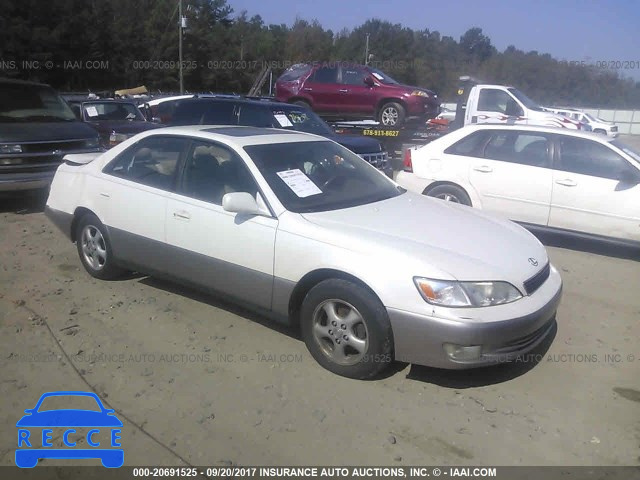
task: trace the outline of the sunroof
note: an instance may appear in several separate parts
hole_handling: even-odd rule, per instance
[[[293,134],[298,133],[280,129],[274,129],[251,127],[223,127],[219,128],[212,128],[202,130],[207,132],[236,137],[242,137],[277,134]]]

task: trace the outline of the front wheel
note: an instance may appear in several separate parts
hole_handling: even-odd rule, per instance
[[[114,261],[112,249],[106,229],[97,217],[92,214],[86,214],[79,220],[76,232],[76,241],[78,253],[82,264],[87,272],[95,278],[106,280],[115,279],[123,274],[124,270],[117,266]]]
[[[425,195],[432,197],[451,202],[471,206],[472,203],[467,193],[462,188],[455,185],[439,185],[427,191]]]
[[[400,104],[395,102],[391,102],[383,105],[380,110],[378,114],[378,121],[384,126],[389,127],[393,127],[398,128],[404,123],[406,114],[404,107]]]
[[[323,367],[332,372],[342,376],[357,379],[365,379],[373,377],[388,367],[393,360],[393,338],[391,326],[386,310],[378,298],[367,289],[350,281],[338,279],[330,279],[321,282],[310,290],[304,299],[301,310],[301,326],[302,336],[308,349],[316,361]]]

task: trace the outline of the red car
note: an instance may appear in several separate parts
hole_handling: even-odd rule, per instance
[[[410,116],[424,120],[435,117],[439,112],[439,101],[435,93],[427,89],[403,85],[379,70],[371,67],[340,62],[326,62],[310,64],[297,64],[286,70],[276,83],[276,98],[280,101],[299,104],[309,107],[323,116],[346,118],[372,118],[389,127],[400,127]]]

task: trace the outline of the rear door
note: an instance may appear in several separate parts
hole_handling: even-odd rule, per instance
[[[342,102],[344,99],[344,93],[339,91],[345,89],[339,83],[338,79],[339,69],[337,65],[328,64],[320,67],[307,79],[302,89],[303,93],[311,97],[313,101],[313,109],[319,112],[342,112]]]
[[[553,188],[549,226],[611,237],[640,241],[640,172],[616,151],[608,145],[586,138],[559,135],[557,141],[557,151],[554,161]]]
[[[167,201],[170,193],[175,189],[178,167],[185,154],[189,140],[183,137],[157,135],[145,138],[130,147],[115,158],[103,169],[103,175],[96,178],[94,188],[103,213],[102,220],[108,227],[114,253],[117,258],[146,271],[164,271],[166,267],[165,220]]]
[[[479,194],[483,209],[501,214],[512,220],[546,226],[549,215],[552,185],[551,154],[552,145],[548,134],[527,131],[509,130],[494,130],[491,134],[480,155],[471,159],[469,163],[469,181]]]

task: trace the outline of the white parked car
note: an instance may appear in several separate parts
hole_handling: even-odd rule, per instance
[[[563,283],[541,243],[529,232],[514,223],[475,210],[409,193],[352,152],[327,138],[302,133],[246,127],[193,126],[165,128],[142,133],[101,155],[69,156],[54,177],[45,214],[76,244],[80,260],[89,274],[100,279],[114,278],[125,269],[160,275],[231,298],[276,319],[299,326],[309,351],[322,366],[340,375],[368,379],[395,360],[454,369],[499,363],[533,349],[553,331]]]
[[[405,160],[405,171],[399,172],[396,179],[399,184],[412,191],[498,213],[532,228],[541,228],[582,235],[589,234],[602,240],[640,246],[640,153],[620,141],[593,133],[544,127],[525,126],[476,125],[464,127],[413,151]]]
[[[545,107],[545,109],[554,113],[560,114],[589,126],[593,132],[607,135],[614,138],[619,135],[618,126],[612,122],[605,121],[590,114],[577,109],[554,107]]]

